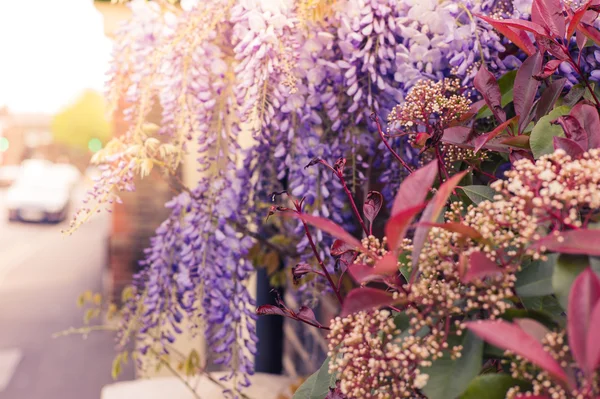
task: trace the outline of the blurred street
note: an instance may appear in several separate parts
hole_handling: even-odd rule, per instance
[[[110,218],[108,214],[98,214],[71,236],[63,236],[60,231],[68,225],[68,219],[60,224],[41,224],[9,223],[4,206],[5,189],[0,190],[0,399],[99,399],[102,386],[111,383],[111,365],[114,355],[112,334],[104,332],[92,334],[86,339],[76,335],[53,338],[53,334],[73,326],[82,326],[83,311],[75,305],[77,297],[86,290],[101,291],[103,275],[106,262]],[[83,189],[78,187],[71,210],[75,209],[83,194]],[[133,376],[131,370],[126,370],[122,378],[130,380]]]

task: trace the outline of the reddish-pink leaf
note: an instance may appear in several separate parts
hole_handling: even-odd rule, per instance
[[[363,206],[363,212],[366,218],[372,224],[374,220],[378,214],[382,206],[383,202],[383,197],[379,192],[375,191],[369,191],[365,202]]]
[[[514,150],[510,152],[509,157],[510,162],[514,164],[517,161],[521,159],[527,159],[531,161],[531,162],[535,162],[534,161],[533,155],[529,151],[519,150]]]
[[[543,67],[541,73],[538,74],[534,76],[537,79],[543,80],[554,74],[560,65],[565,60],[549,60]]]
[[[320,326],[322,324],[317,321],[317,320],[313,310],[305,306],[302,306],[296,314],[296,318],[307,321]]]
[[[516,114],[520,116],[519,125],[519,132],[522,132],[527,125],[532,120],[530,115],[533,104],[540,82],[533,77],[541,71],[542,57],[541,52],[537,52],[526,59],[517,71],[514,84],[514,98],[513,102]]]
[[[466,174],[469,171],[464,171],[455,175],[442,184],[433,198],[425,209],[421,218],[420,222],[429,223],[436,222],[436,221],[445,205],[448,198],[460,181]],[[412,262],[413,268],[411,280],[413,280],[418,270],[419,256],[430,229],[428,226],[421,226],[416,229],[413,240]]]
[[[472,227],[463,224],[458,222],[436,223],[430,223],[424,222],[418,224],[424,226],[441,228],[451,232],[458,233],[466,237],[476,241],[481,239],[482,237],[481,233]]]
[[[307,223],[331,235],[335,238],[339,239],[354,247],[355,249],[359,249],[365,251],[360,241],[331,220],[321,217],[303,213],[299,214],[297,212],[292,214]],[[286,214],[290,216],[290,213]]]
[[[579,144],[572,140],[564,137],[554,136],[553,141],[554,149],[562,149],[569,155],[573,158],[577,158],[583,154],[584,150]]]
[[[351,290],[345,298],[340,316],[344,317],[350,314],[366,310],[388,306],[394,303],[394,300],[391,294],[381,290],[369,287],[362,287]]]
[[[546,28],[554,37],[563,38],[565,37],[565,21],[562,12],[562,6],[559,0],[533,0],[531,18],[533,22]]]
[[[578,48],[581,52],[585,46],[585,45],[587,42],[587,36],[579,29],[577,29],[576,32],[576,43],[578,47]]]
[[[276,306],[272,305],[261,305],[263,306],[259,306],[256,310],[256,314],[260,316],[263,315],[277,315],[285,317],[290,317],[290,314],[282,309]]]
[[[483,97],[486,103],[498,121],[502,123],[506,120],[506,115],[501,104],[501,94],[499,86],[496,79],[493,74],[490,73],[484,65],[479,68],[474,80],[474,85]]]
[[[474,139],[473,143],[475,147],[475,154],[487,143],[498,135],[502,133],[507,130],[510,125],[515,122],[518,121],[519,117],[517,114],[516,116],[506,121],[498,126],[492,131],[479,136]]]
[[[533,244],[533,248],[544,248],[551,252],[571,254],[576,254],[596,256],[600,256],[600,230],[596,229],[579,229],[563,232],[558,236],[553,234],[545,237]]]
[[[405,178],[401,184],[393,204],[391,214],[392,217],[404,209],[411,208],[424,202],[436,178],[438,169],[437,166],[437,161],[434,161],[415,171]]]
[[[350,251],[354,251],[356,248],[352,245],[348,244],[344,241],[339,239],[336,239],[333,243],[330,251],[332,256],[338,256]]]
[[[598,301],[594,307],[591,314],[586,344],[587,356],[587,365],[588,369],[593,370],[597,369],[600,364],[600,341],[598,338],[600,335],[600,301]]]
[[[529,143],[530,137],[527,135],[522,134],[522,135],[515,136],[507,138],[501,141],[501,144],[504,144],[512,147],[516,147],[526,149],[530,149]]]
[[[543,37],[550,38],[548,30],[542,26],[536,23],[530,21],[517,19],[503,19],[501,22],[512,28],[529,32]]]
[[[578,364],[585,372],[588,378],[594,371],[588,367],[596,359],[587,359],[587,342],[592,312],[600,298],[600,280],[596,275],[592,269],[588,267],[577,276],[569,292],[567,330],[571,351]]]
[[[517,318],[512,321],[516,324],[525,332],[536,339],[540,344],[545,337],[550,331],[550,330],[536,320],[525,318]]]
[[[472,253],[469,258],[469,267],[465,275],[460,279],[464,283],[468,283],[473,281],[477,279],[483,279],[490,276],[502,273],[502,271],[496,263],[488,258],[484,253],[478,251]]]
[[[363,284],[370,281],[381,279],[381,276],[374,274],[373,267],[365,264],[359,263],[355,263],[348,266],[347,271],[358,284]]]
[[[417,205],[410,208],[404,209],[395,214],[391,219],[389,219],[385,227],[385,231],[387,239],[387,243],[392,252],[396,251],[402,240],[405,236],[408,229],[414,218],[425,206],[424,203]]]
[[[399,270],[398,265],[398,258],[396,254],[392,252],[388,252],[383,256],[379,259],[376,262],[373,269],[376,274],[384,275],[396,273]]]
[[[559,124],[562,128],[564,132],[566,137],[574,141],[582,147],[580,148],[587,149],[588,147],[588,138],[587,134],[578,120],[578,119],[571,115],[565,115],[557,118],[557,120],[553,123]]]
[[[531,40],[528,36],[524,31],[519,29],[515,29],[508,25],[503,23],[503,21],[494,19],[483,15],[477,14],[477,16],[488,23],[497,30],[509,40],[522,50],[528,55],[532,55],[536,50]]]
[[[536,119],[538,120],[542,117],[548,114],[553,107],[562,92],[563,89],[567,80],[567,79],[563,77],[555,80],[543,91],[537,104],[536,111]]]
[[[487,320],[467,323],[467,327],[478,336],[488,342],[502,349],[508,350],[524,358],[537,365],[562,381],[568,380],[566,374],[555,359],[549,354],[539,342],[516,325],[505,321],[493,321]]]
[[[593,41],[596,45],[600,45],[600,31],[594,27],[590,25],[583,22],[581,22],[578,27],[578,28],[585,36]]]
[[[457,145],[459,146],[472,148],[472,145],[468,143],[469,137],[473,129],[469,127],[463,126],[456,126],[445,129],[442,137],[442,141],[451,144]]]
[[[569,114],[577,119],[587,134],[588,140],[588,149],[596,148],[600,148],[600,118],[595,107],[591,105],[583,103],[579,103],[573,107],[573,108]]]
[[[581,21],[586,13],[591,0],[588,0],[575,12],[570,21],[568,27],[566,39],[570,39],[572,37]]]

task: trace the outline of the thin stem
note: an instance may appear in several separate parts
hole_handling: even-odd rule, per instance
[[[434,147],[436,157],[440,171],[440,175],[444,174],[443,175],[447,181],[449,177],[443,158],[439,149],[439,144]]]
[[[322,261],[312,237],[309,230],[307,223],[301,219],[306,235],[312,250],[317,260],[319,265],[323,272],[329,284],[333,290],[340,304],[343,304],[343,300],[338,290],[336,285],[333,281],[330,274]],[[295,206],[298,213],[301,213],[301,208],[298,202],[296,200]]]
[[[385,145],[388,149],[394,156],[404,167],[409,173],[412,173],[413,171],[407,163],[392,149],[389,143],[386,139],[381,127],[378,116],[374,113],[370,115],[372,119],[375,123],[377,127],[380,137]]]
[[[358,209],[354,200],[351,192],[347,186],[342,172],[335,172],[342,185],[344,190],[350,202],[355,215],[357,218],[362,228],[367,236],[370,234]]]

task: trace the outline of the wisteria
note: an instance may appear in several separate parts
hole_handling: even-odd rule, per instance
[[[352,208],[363,204],[374,185],[381,191],[389,209],[401,181],[424,161],[413,136],[423,132],[406,123],[438,124],[440,132],[458,123],[481,96],[471,85],[481,67],[497,77],[519,66],[527,56],[477,15],[500,18],[531,18],[531,1],[451,0],[282,0],[235,0],[183,1],[180,8],[163,1],[149,2],[137,0],[130,3],[134,16],[119,33],[107,92],[114,105],[123,100],[128,104],[125,112],[130,128],[95,157],[107,170],[90,200],[100,207],[114,198],[113,191],[133,189],[133,173],[147,175],[155,167],[174,177],[183,160],[192,154],[201,177],[166,204],[172,215],[156,230],[128,307],[121,329],[136,336],[143,352],[165,353],[181,329],[182,319],[189,319],[207,337],[213,361],[226,367],[235,383],[235,394],[249,384],[256,344],[254,302],[246,284],[255,267],[248,254],[257,246],[283,247],[294,255],[280,259],[287,269],[302,261],[325,269],[310,284],[323,283],[326,271],[334,272],[335,263],[319,261],[330,257],[333,238],[319,230],[306,235],[305,226],[295,218],[264,222],[268,214],[288,209],[290,201],[296,201],[304,214],[329,218],[353,234],[365,237]],[[600,53],[595,46],[581,50],[582,71],[600,81]],[[467,159],[460,152],[439,157],[443,179],[451,178],[443,164]],[[163,109],[160,126],[147,124],[146,118],[155,102]],[[575,85],[581,78],[566,62],[557,71]],[[332,165],[342,159],[341,179],[322,164]],[[416,96],[422,88],[436,89],[437,97]],[[453,96],[446,98],[440,87],[451,84]],[[277,234],[263,235],[265,224],[272,224]],[[432,111],[425,116],[416,116],[418,106]],[[73,228],[96,207],[85,209]],[[280,234],[292,242],[282,244],[273,238]],[[390,121],[388,128],[381,129],[380,121]],[[408,116],[395,115],[402,108]]]

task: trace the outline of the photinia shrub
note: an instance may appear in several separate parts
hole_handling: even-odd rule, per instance
[[[209,360],[230,369],[231,395],[239,398],[250,381],[257,341],[255,316],[283,317],[323,332],[328,342],[328,359],[297,391],[294,398],[559,398],[600,399],[600,347],[594,338],[600,333],[600,108],[596,63],[600,34],[596,26],[600,2],[547,0],[521,1],[257,1],[182,2],[181,10],[161,2],[134,3],[137,19],[124,28],[119,40],[109,94],[117,99],[124,91],[130,106],[125,112],[132,129],[111,143],[94,159],[106,169],[89,200],[96,205],[77,214],[73,227],[124,190],[133,190],[135,175],[148,175],[155,167],[174,177],[192,140],[199,146],[198,167],[204,174],[196,187],[177,186],[181,192],[167,205],[173,212],[159,229],[121,309],[109,308],[120,317],[118,366],[131,339],[136,343],[135,357],[173,358],[173,343],[185,320],[193,320],[212,348],[211,359],[199,359],[197,353],[179,355],[187,374],[205,373]],[[275,304],[256,307],[246,284],[255,267],[266,267],[279,284],[296,287],[296,307],[277,297]],[[326,321],[313,305],[325,295],[337,303],[338,316]],[[153,100],[163,108],[161,127],[145,123]],[[244,149],[238,143],[246,132],[254,142]]]

